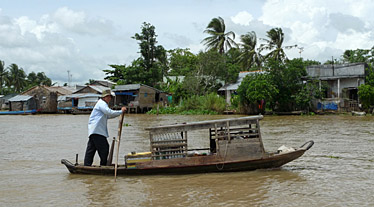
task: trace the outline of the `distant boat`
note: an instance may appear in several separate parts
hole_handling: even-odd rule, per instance
[[[352,112],[352,116],[366,116],[366,112],[364,112],[352,111],[351,114]]]
[[[37,112],[37,110],[35,109],[31,110],[19,111],[0,111],[0,115],[23,115],[32,114],[36,114]]]

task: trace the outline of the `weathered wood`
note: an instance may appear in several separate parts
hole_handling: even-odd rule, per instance
[[[257,116],[253,116],[236,118],[228,119],[214,120],[195,122],[183,124],[167,125],[166,126],[152,127],[146,128],[144,129],[150,131],[150,133],[155,134],[173,133],[175,132],[190,131],[203,129],[214,128],[215,126],[220,127],[226,127],[228,121],[230,126],[235,126],[251,124],[255,124],[257,120],[261,119],[263,118],[262,114]]]
[[[115,139],[113,136],[113,139],[110,150],[107,161],[107,166],[108,166],[112,165],[112,161],[114,152]]]
[[[252,138],[253,135],[253,139],[255,137],[259,137],[259,133],[239,133],[241,134],[237,133],[230,133],[230,137],[235,138],[235,137],[239,137],[239,136],[244,138],[245,139]],[[217,139],[224,139],[228,138],[228,135],[220,135],[213,138]],[[246,136],[251,136],[249,137],[244,137]]]
[[[250,139],[232,139],[230,143],[228,143],[228,140],[219,140],[218,142],[220,146],[219,155],[220,156],[225,160],[237,160],[248,159],[261,158],[265,155],[264,154],[261,148],[261,144],[259,139],[257,138],[254,138]]]
[[[121,112],[123,113],[121,114],[119,120],[120,118],[118,129],[117,146],[116,160],[115,165],[115,173],[114,171],[115,180],[116,182],[117,170],[118,165],[119,149],[121,136],[123,123],[124,116],[125,112]]]
[[[171,140],[163,140],[155,141],[151,141],[151,144],[154,144],[168,142],[185,142],[188,140],[186,139],[175,139]]]

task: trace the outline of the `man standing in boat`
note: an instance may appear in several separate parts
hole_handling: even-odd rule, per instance
[[[107,126],[107,119],[114,118],[120,115],[126,111],[126,107],[122,107],[121,110],[111,110],[108,106],[111,100],[114,95],[110,90],[106,90],[102,92],[101,99],[99,99],[90,115],[88,125],[88,130],[89,142],[88,140],[84,161],[84,166],[91,166],[93,162],[94,156],[97,150],[100,158],[100,165],[104,167],[107,163],[107,159],[109,152],[109,145],[107,139],[109,136]]]

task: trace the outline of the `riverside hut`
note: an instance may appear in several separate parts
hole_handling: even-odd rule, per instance
[[[114,103],[115,107],[120,107],[125,106],[128,108],[128,112],[145,112],[152,109],[155,104],[166,104],[168,99],[168,94],[157,89],[143,84],[129,84],[125,85],[117,85],[113,91],[116,95]]]
[[[31,96],[27,95],[18,95],[11,98],[9,100],[9,111],[24,111],[33,110],[37,109],[35,98]]]
[[[35,86],[26,91],[21,94],[31,96],[35,99],[36,107],[37,110],[42,113],[56,113],[57,111],[57,99],[58,93],[51,89],[47,86]]]

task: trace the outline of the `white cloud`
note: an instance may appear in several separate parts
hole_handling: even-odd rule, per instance
[[[313,59],[317,59],[323,61],[340,52],[340,56],[346,49],[369,48],[374,44],[372,40],[373,32],[373,23],[370,17],[374,17],[373,11],[374,7],[373,3],[369,1],[356,1],[346,0],[338,2],[334,1],[314,0],[316,1],[300,0],[268,0],[264,5],[262,9],[263,13],[259,20],[265,24],[274,27],[281,27],[288,38],[284,45],[296,44],[305,48],[302,54],[304,58]],[[289,29],[291,33],[286,33],[284,29]],[[298,54],[293,51],[294,54],[291,58]],[[309,53],[308,50],[313,50],[313,53]],[[321,54],[328,55],[325,57]],[[326,53],[331,52],[331,54]]]
[[[111,57],[99,57],[89,54],[80,51],[86,46],[76,43],[88,39],[81,36],[88,34],[92,36],[97,35],[106,35],[108,39],[112,38],[110,33],[114,28],[110,21],[99,19],[90,19],[82,12],[75,12],[65,7],[57,10],[53,15],[48,14],[42,15],[40,19],[32,19],[26,16],[15,18],[0,15],[0,55],[1,59],[7,65],[15,63],[25,70],[26,73],[35,72],[43,72],[55,82],[56,81],[61,84],[67,81],[67,70],[70,70],[73,75],[73,81],[81,84],[87,82],[88,79],[103,79],[104,75],[101,69],[105,69],[109,61],[119,61],[115,54]],[[89,40],[89,47],[95,47],[95,43],[100,41]]]
[[[77,12],[65,7],[59,9],[52,15],[51,19],[58,24],[61,28],[73,33],[76,33],[82,35],[90,35],[94,36],[101,35],[111,35],[115,30],[112,22],[108,20],[101,18],[88,18],[84,12]]]
[[[242,11],[238,13],[235,16],[231,17],[231,20],[236,24],[244,25],[248,26],[251,21],[253,20],[253,16],[249,13],[246,11]]]

